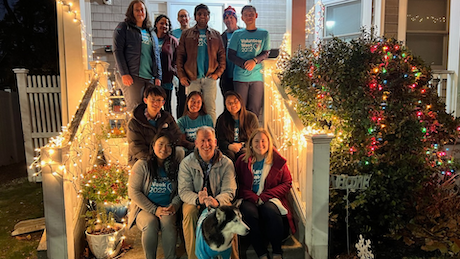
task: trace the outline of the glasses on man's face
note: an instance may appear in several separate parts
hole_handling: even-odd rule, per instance
[[[150,101],[149,102],[156,104],[162,104],[166,101],[162,98],[152,98],[148,100]]]

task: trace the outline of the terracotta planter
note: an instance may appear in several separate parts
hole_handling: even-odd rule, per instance
[[[86,230],[85,232],[87,241],[90,249],[94,256],[98,259],[103,259],[108,257],[112,257],[118,253],[121,247],[121,243],[125,228],[122,224],[117,223],[118,226],[121,227],[118,231],[108,234],[101,234],[97,235],[93,234],[89,234]]]

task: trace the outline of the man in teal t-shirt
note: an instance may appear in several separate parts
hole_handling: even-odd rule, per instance
[[[268,57],[270,48],[270,39],[268,31],[256,27],[256,20],[258,16],[256,8],[250,5],[245,5],[242,10],[242,20],[246,23],[246,28],[235,31],[230,41],[228,49],[228,57],[235,65],[233,73],[234,90],[242,96],[242,103],[249,110],[253,112],[259,117],[263,102],[264,86],[263,81],[262,66],[261,62]]]

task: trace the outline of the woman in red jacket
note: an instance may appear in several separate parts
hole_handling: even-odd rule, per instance
[[[253,131],[248,141],[249,144],[245,154],[240,156],[236,163],[236,169],[238,188],[238,198],[243,199],[240,208],[243,218],[250,228],[250,237],[251,243],[259,258],[268,259],[267,241],[271,243],[272,247],[272,259],[278,259],[282,258],[282,240],[285,232],[283,221],[283,217],[287,217],[292,232],[294,233],[295,229],[290,210],[288,205],[287,196],[292,185],[292,178],[285,159],[277,152],[273,146],[273,142],[268,131],[262,128],[259,128]]]

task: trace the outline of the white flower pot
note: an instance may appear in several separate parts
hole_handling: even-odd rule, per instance
[[[104,140],[105,139],[101,140],[101,144],[103,149],[103,152],[107,162],[110,160],[111,163],[117,163],[121,165],[128,165],[128,144],[126,136],[125,138],[112,138]]]
[[[97,235],[93,234],[89,234],[86,230],[85,232],[88,244],[91,251],[97,259],[103,259],[108,257],[112,257],[118,253],[121,247],[121,243],[125,228],[122,224],[117,223],[117,225],[121,227],[118,231],[108,234],[101,234]]]

